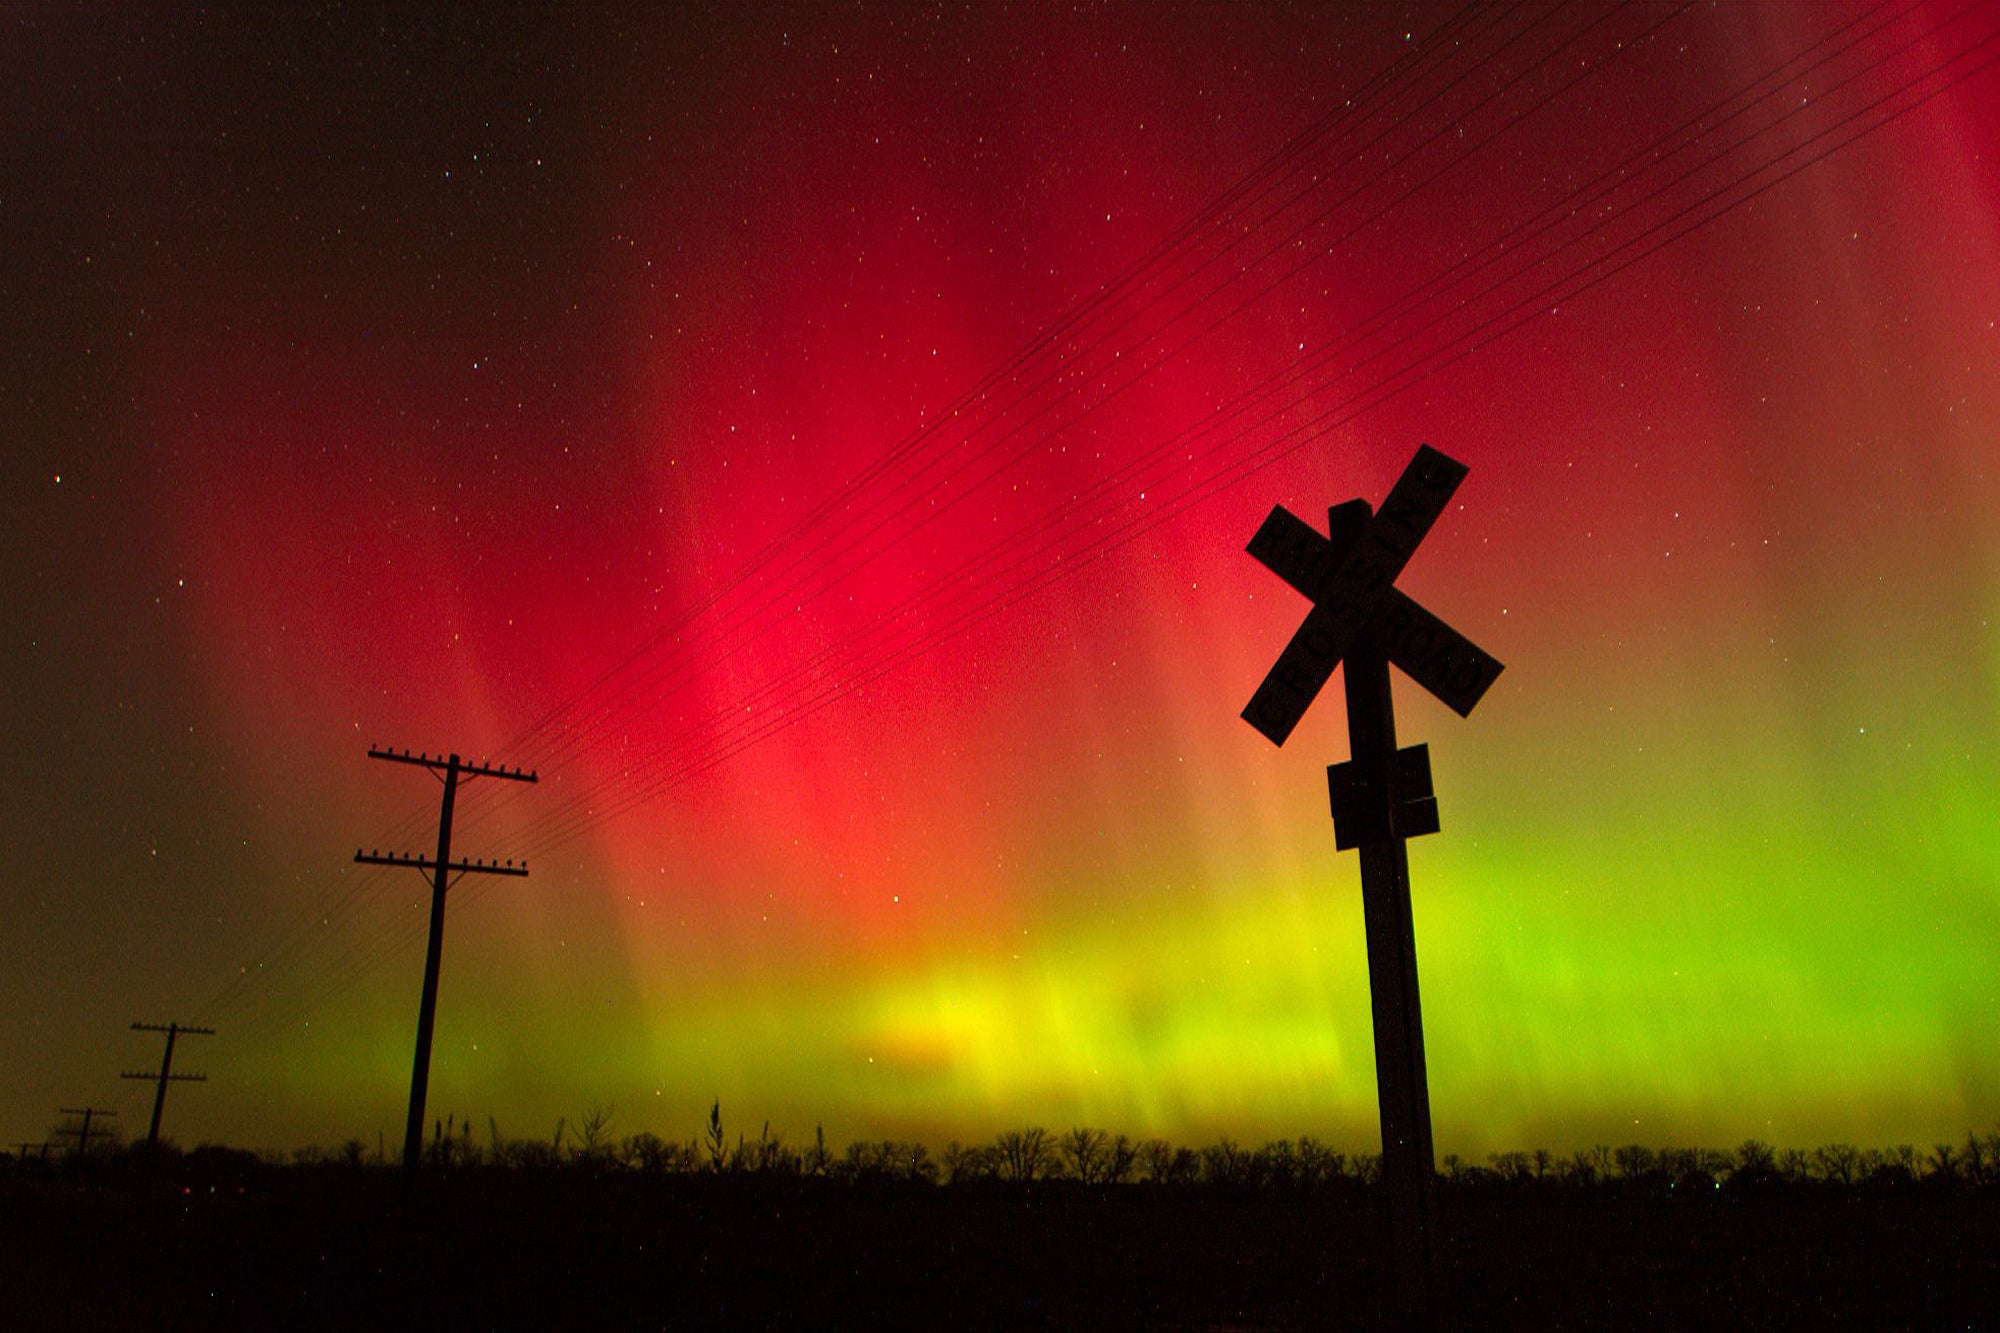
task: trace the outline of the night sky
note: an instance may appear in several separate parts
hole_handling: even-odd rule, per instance
[[[5,489],[0,805],[0,1136],[38,1142],[66,1105],[114,1106],[142,1134],[160,1045],[135,1020],[213,1025],[180,1047],[168,1135],[276,1148],[397,1134],[407,1090],[428,886],[416,872],[354,866],[355,848],[432,852],[439,786],[421,770],[367,759],[371,743],[537,768],[536,786],[476,780],[461,795],[455,853],[528,859],[529,879],[468,878],[452,891],[430,1108],[523,1137],[606,1105],[616,1132],[693,1136],[716,1098],[732,1131],[973,1140],[1030,1123],[1197,1140],[1307,1135],[1372,1150],[1376,1104],[1356,862],[1334,848],[1323,768],[1347,754],[1337,686],[1277,750],[1237,716],[1307,605],[1242,550],[1266,512],[1380,498],[1422,441],[1472,468],[1400,585],[1508,665],[1470,720],[1397,682],[1402,738],[1430,744],[1444,831],[1409,847],[1439,1152],[1617,1143],[1933,1143],[2000,1119],[2000,19],[1986,4],[1542,4],[667,6],[12,6],[0,21],[0,457]]]

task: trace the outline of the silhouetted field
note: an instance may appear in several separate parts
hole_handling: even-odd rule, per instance
[[[531,1152],[531,1162],[442,1160],[436,1141],[430,1170],[413,1186],[363,1154],[279,1164],[223,1149],[10,1165],[0,1175],[0,1326],[28,1328],[1048,1328],[1197,1328],[1386,1327],[1391,1322],[1383,1206],[1365,1170],[1306,1181],[1271,1177],[1106,1183],[975,1174],[956,1184],[878,1169],[809,1171],[748,1168],[735,1154],[687,1171],[635,1165],[614,1152]],[[2000,1307],[2000,1183],[1959,1170],[1841,1183],[1769,1169],[1754,1164],[1706,1181],[1659,1172],[1581,1175],[1464,1168],[1439,1182],[1440,1302],[1446,1327],[1990,1328]]]

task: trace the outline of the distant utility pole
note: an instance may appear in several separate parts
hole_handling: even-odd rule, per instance
[[[116,1117],[117,1111],[87,1106],[83,1108],[59,1108],[59,1113],[65,1115],[82,1116],[81,1125],[75,1132],[78,1138],[77,1159],[81,1160],[86,1156],[93,1117]],[[73,1131],[61,1131],[66,1134]]]
[[[441,775],[443,790],[436,855],[429,859],[407,854],[356,851],[356,863],[412,867],[432,873],[432,890],[427,953],[419,1015],[403,1159],[404,1174],[413,1175],[419,1166],[441,957],[446,895],[454,874],[478,873],[523,877],[527,875],[527,863],[450,860],[451,831],[456,793],[461,781],[483,776],[535,783],[536,772],[464,762],[456,752],[442,758],[370,747],[369,757],[419,766]]]
[[[178,1081],[205,1082],[204,1074],[173,1074],[171,1068],[177,1035],[214,1035],[214,1030],[203,1027],[187,1026],[172,1022],[166,1025],[151,1024],[135,1021],[130,1025],[132,1030],[162,1032],[166,1038],[162,1061],[158,1073],[124,1072],[120,1078],[131,1080],[155,1080],[157,1085],[147,1140],[148,1149],[157,1147],[168,1083]]]

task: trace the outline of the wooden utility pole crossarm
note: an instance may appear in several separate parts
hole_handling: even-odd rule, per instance
[[[434,871],[440,864],[430,857],[374,851],[364,852],[357,850],[354,859],[355,863],[413,868],[428,871]],[[452,874],[479,873],[524,877],[528,872],[525,860],[517,866],[513,861],[461,860],[448,863],[444,868]]]
[[[434,756],[421,752],[414,754],[407,750],[400,751],[379,747],[371,747],[368,753],[369,758],[421,766],[438,773],[455,767],[462,780],[485,775],[534,783],[539,779],[534,771],[482,763],[476,764],[460,759],[457,755]]]
[[[369,758],[423,767],[442,777],[443,789],[435,855],[429,858],[412,854],[356,850],[356,863],[414,868],[431,874],[432,889],[426,961],[419,1011],[403,1160],[405,1174],[414,1174],[419,1164],[440,968],[446,896],[454,877],[472,874],[526,877],[527,862],[451,859],[452,824],[457,790],[462,783],[482,776],[531,783],[538,781],[536,772],[481,763],[468,763],[455,753],[442,757],[370,747]]]
[[[179,1024],[174,1022],[163,1025],[135,1021],[130,1025],[132,1030],[162,1032],[166,1038],[161,1065],[158,1073],[131,1072],[121,1073],[122,1079],[157,1081],[157,1090],[151,1116],[147,1142],[149,1148],[157,1147],[167,1089],[170,1082],[205,1082],[205,1074],[172,1073],[172,1063],[177,1037],[183,1035],[214,1035],[214,1029]]]
[[[87,1154],[93,1119],[102,1118],[116,1118],[117,1111],[87,1105],[79,1108],[59,1107],[59,1113],[64,1115],[81,1116],[81,1125],[76,1131],[60,1131],[65,1134],[75,1133],[78,1139],[77,1158],[80,1162]]]

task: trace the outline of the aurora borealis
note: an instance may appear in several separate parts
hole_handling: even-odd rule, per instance
[[[7,443],[4,1046],[0,1128],[18,1143],[87,1098],[144,1124],[142,1019],[214,1025],[182,1058],[211,1081],[174,1092],[168,1133],[269,1147],[395,1132],[407,1087],[426,885],[349,863],[356,846],[429,851],[437,788],[419,772],[365,760],[373,742],[539,768],[536,787],[467,790],[455,850],[530,861],[528,881],[466,881],[452,894],[430,1107],[526,1136],[606,1104],[619,1131],[691,1136],[715,1098],[736,1129],[969,1140],[1030,1123],[1197,1140],[1305,1135],[1372,1149],[1375,1105],[1356,867],[1334,848],[1322,769],[1346,755],[1336,688],[1276,750],[1237,717],[1306,605],[1242,551],[1266,511],[1380,497],[1422,440],[1472,468],[1400,585],[1508,665],[1471,720],[1396,684],[1402,738],[1430,744],[1444,831],[1410,847],[1438,1151],[1615,1143],[1930,1143],[2000,1119],[2000,160],[2000,24],[1978,4],[1626,6],[750,6],[712,15],[583,4],[469,12],[27,9],[0,18],[0,429]]]

